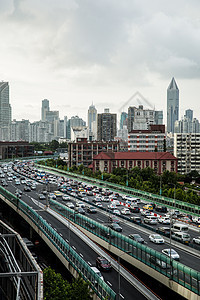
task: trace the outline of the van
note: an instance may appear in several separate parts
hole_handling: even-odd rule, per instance
[[[156,225],[157,223],[157,217],[153,216],[146,216],[144,219],[144,223],[151,224],[152,225]]]
[[[186,244],[190,242],[190,235],[188,233],[182,232],[175,232],[172,234],[172,238],[183,243],[187,243]]]
[[[103,281],[104,279],[100,271],[95,267],[91,267],[92,271],[93,270]]]
[[[188,232],[188,226],[184,224],[178,223],[174,223],[171,228],[172,233],[175,232]]]

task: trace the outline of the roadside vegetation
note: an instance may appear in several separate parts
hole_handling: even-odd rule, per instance
[[[160,176],[155,174],[154,170],[150,168],[140,169],[136,167],[130,170],[122,168],[115,168],[112,174],[97,172],[92,173],[92,170],[81,165],[78,167],[74,166],[68,170],[65,162],[61,159],[53,160],[55,159],[49,159],[38,162],[41,164],[51,167],[56,167],[59,169],[87,176],[117,184],[126,186],[140,190],[172,198],[198,205],[200,205],[200,197],[197,192],[200,191],[199,185],[192,185],[191,182],[194,181],[200,185],[200,175],[198,172],[194,171],[188,174],[184,175],[173,172],[166,171]]]
[[[45,269],[44,269],[43,273],[44,287],[44,295],[43,299],[46,300],[91,300],[92,298],[93,292],[91,292],[89,282],[85,282],[81,277],[75,279],[70,283],[62,277],[60,273],[56,273],[54,270],[49,267]]]

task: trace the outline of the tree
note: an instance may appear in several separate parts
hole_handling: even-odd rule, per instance
[[[49,267],[45,269],[44,269],[43,273],[44,287],[44,300],[48,300],[52,299],[59,300],[66,300],[67,292],[69,285],[67,281],[62,278],[61,274],[57,273],[52,269]]]
[[[59,142],[56,140],[52,140],[49,144],[49,146],[50,150],[54,151],[58,150],[56,149],[59,148]]]
[[[72,284],[71,284],[69,289],[68,292],[68,299],[73,300],[88,300],[92,299],[93,292],[90,289],[90,287],[89,282],[85,282],[81,277],[78,278],[73,280]]]

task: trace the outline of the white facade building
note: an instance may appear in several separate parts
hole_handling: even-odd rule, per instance
[[[195,170],[199,172],[200,172],[200,133],[175,133],[174,136],[174,154],[178,159],[178,172],[182,174],[188,173]]]

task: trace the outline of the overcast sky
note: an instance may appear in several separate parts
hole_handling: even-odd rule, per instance
[[[138,91],[150,102],[152,107],[166,111],[166,89],[174,76],[180,91],[180,117],[188,107],[194,110],[194,116],[200,119],[199,109],[200,89],[200,0],[194,0],[74,0],[0,0],[0,80],[8,81],[10,86],[10,101],[12,108],[12,118],[20,119],[39,120],[41,116],[41,99],[48,99],[50,103],[50,110],[60,110],[60,117],[78,115],[86,120],[88,107],[93,102],[100,114],[106,106],[113,112],[119,113],[126,102],[125,111],[128,106],[127,100]],[[139,105],[135,97],[128,105]],[[147,104],[143,103],[146,108],[150,108]]]

